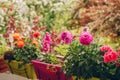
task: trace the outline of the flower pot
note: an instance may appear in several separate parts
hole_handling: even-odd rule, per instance
[[[91,80],[101,80],[98,78],[92,77],[94,78],[88,79]],[[72,80],[76,80],[76,76],[72,76]],[[80,80],[84,80],[82,77]]]
[[[0,73],[1,73],[5,72],[9,70],[8,67],[8,66],[3,58],[3,56],[0,56]]]
[[[62,72],[61,67],[62,66],[59,66],[55,65],[42,62],[41,62],[37,60],[32,60],[32,63],[33,65],[38,79],[43,80],[67,80],[64,78],[66,78],[64,73]]]
[[[26,64],[22,65],[19,69],[19,64],[22,63],[15,60],[13,60],[10,62],[6,61],[9,66],[11,73],[16,74],[21,76],[26,77],[29,79],[36,79],[36,77],[32,64],[28,63],[30,64]]]

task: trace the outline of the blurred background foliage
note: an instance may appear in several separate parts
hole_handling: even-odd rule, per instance
[[[34,27],[32,26],[33,22],[33,19],[37,17],[38,20],[37,27],[41,27],[45,26],[47,27],[47,31],[49,31],[53,29],[57,30],[58,32],[61,28],[66,29],[69,25],[69,21],[71,17],[71,14],[72,4],[74,4],[75,0],[4,0],[0,1],[0,13],[1,11],[0,16],[0,32],[5,32],[5,30],[8,26],[7,24],[9,16],[14,16],[15,20],[15,27],[20,27],[18,28],[25,26],[27,24],[29,24],[29,26]]]
[[[0,55],[3,55],[4,52],[8,50],[7,43],[6,45],[5,40],[0,34]]]
[[[27,25],[33,28],[39,27],[43,28],[45,27],[47,32],[48,31],[50,32],[53,30],[57,31],[55,32],[60,32],[67,29],[71,31],[74,34],[78,36],[81,32],[80,32],[82,27],[87,26],[91,29],[90,30],[94,36],[100,43],[101,44],[111,45],[112,46],[116,49],[120,49],[119,47],[120,45],[120,13],[119,15],[120,9],[120,1],[118,0],[1,0],[0,3],[0,33],[12,33],[11,31],[14,29],[22,30],[23,26],[25,29]],[[7,24],[10,23],[11,25],[11,27]]]
[[[90,28],[90,32],[92,32],[92,33],[97,40],[98,41],[101,43],[99,44],[110,45],[116,49],[120,49],[119,47],[120,45],[120,16],[120,0],[77,0],[76,5],[73,7],[72,12],[72,17],[70,27],[72,29],[78,29],[82,27],[87,26]]]

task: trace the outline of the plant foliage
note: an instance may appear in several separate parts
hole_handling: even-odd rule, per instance
[[[22,48],[15,47],[15,49],[13,51],[15,60],[23,62],[23,64],[28,63],[30,63],[31,60],[36,59],[37,59],[38,53],[39,53],[34,45],[26,45]]]
[[[65,63],[65,67],[64,69],[68,77],[71,76],[76,76],[76,80],[80,80],[78,79],[83,78],[84,80],[88,80],[89,78],[96,77],[101,79],[99,80],[120,80],[119,78],[120,74],[120,69],[119,69],[120,67],[116,67],[116,64],[114,62],[106,63],[104,62],[102,54],[99,49],[100,45],[99,45],[95,43],[91,44],[92,45],[86,46],[80,45],[78,41],[74,41],[70,46],[68,50],[68,52],[66,56],[64,57]]]

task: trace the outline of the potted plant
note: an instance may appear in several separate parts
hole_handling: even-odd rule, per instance
[[[1,64],[0,68],[0,72],[4,72],[8,71],[8,67],[6,63],[5,62],[4,58],[3,57],[4,52],[7,51],[7,43],[6,45],[5,41],[1,35],[0,37],[0,66]]]
[[[95,79],[96,80],[120,80],[119,75],[120,77],[120,69],[119,58],[119,54],[111,48],[108,46],[103,46],[101,47],[97,42],[93,42],[93,37],[90,33],[86,31],[87,32],[83,32],[79,37],[79,40],[75,40],[71,43],[66,56],[64,57],[65,63],[64,69],[68,77],[69,76],[75,76],[75,80],[82,80],[80,79],[88,80],[94,77],[96,77],[96,79],[94,78],[93,80]]]
[[[26,45],[22,48],[16,47],[11,51],[9,51],[5,52],[4,57],[7,61],[6,61],[9,67],[11,72],[14,74],[20,75],[26,77],[30,79],[35,79],[36,78],[33,67],[30,62],[31,62],[32,59],[37,59],[37,57],[39,53],[39,51],[37,51],[36,46],[35,46],[31,44],[32,45]]]
[[[34,79],[36,78],[33,67],[31,63],[31,60],[36,59],[38,58],[39,52],[39,47],[38,42],[37,42],[40,35],[40,33],[38,32],[33,32],[32,35],[33,38],[29,39],[31,38],[25,36],[21,36],[21,34],[20,33],[16,33],[12,34],[13,40],[14,40],[13,43],[13,47],[14,45],[13,49],[10,49],[12,50],[7,52],[4,54],[4,58],[8,61],[6,61],[8,64],[10,69],[13,74],[17,74],[28,78],[30,79]]]
[[[38,79],[43,79],[43,80],[46,80],[46,79],[53,79],[53,80],[58,80],[59,79],[59,80],[65,80],[66,79],[66,75],[64,73],[62,69],[63,61],[62,61],[63,56],[65,53],[63,54],[61,53],[62,51],[60,52],[60,50],[57,49],[60,47],[62,44],[66,43],[66,44],[69,44],[71,41],[69,41],[68,42],[67,41],[65,42],[62,40],[61,37],[57,36],[57,34],[55,32],[53,32],[51,34],[47,32],[43,38],[42,45],[41,45],[41,53],[42,55],[39,56],[40,58],[39,60],[32,60],[32,62]],[[63,52],[66,52],[66,50],[64,50],[64,49],[67,49],[68,48],[68,46],[67,47],[65,46],[64,49],[63,49],[63,47],[61,47],[61,50],[64,50]],[[69,34],[68,30],[67,33],[65,32],[66,34]],[[62,36],[63,33],[61,35]],[[71,37],[70,38],[71,38]],[[69,38],[68,38],[69,39]],[[58,47],[58,48],[57,48]],[[44,76],[43,76],[44,75]]]
[[[34,67],[37,77],[37,79],[41,79],[45,80],[49,79],[52,80],[50,79],[56,80],[60,79],[61,80],[65,80],[65,75],[62,70],[61,67],[62,69],[61,64],[61,62],[59,58],[57,57],[55,56],[57,55],[51,54],[45,54],[42,59],[38,60],[32,60],[32,63]]]
[[[11,57],[12,55],[11,55],[10,54],[12,53],[10,53],[6,54],[5,53],[5,57],[4,55],[5,59],[9,59],[8,60],[7,62],[12,73],[15,74],[20,75],[26,77],[30,79],[35,79],[36,78],[33,67],[32,66],[30,62],[32,59],[37,59],[37,56],[39,52],[37,52],[36,47],[33,45],[26,45],[22,48],[16,47],[13,51],[13,53],[12,51],[13,55],[13,57]],[[10,55],[9,57],[7,57],[8,54]]]

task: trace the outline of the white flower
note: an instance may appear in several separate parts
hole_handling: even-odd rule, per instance
[[[0,0],[0,2],[6,2],[10,0],[8,0]]]
[[[16,6],[14,7],[16,7],[16,11],[17,11],[19,15],[26,15],[29,11],[29,9],[25,2],[21,0],[22,1],[16,2]]]
[[[23,0],[14,0],[12,1],[18,3],[23,2]]]

